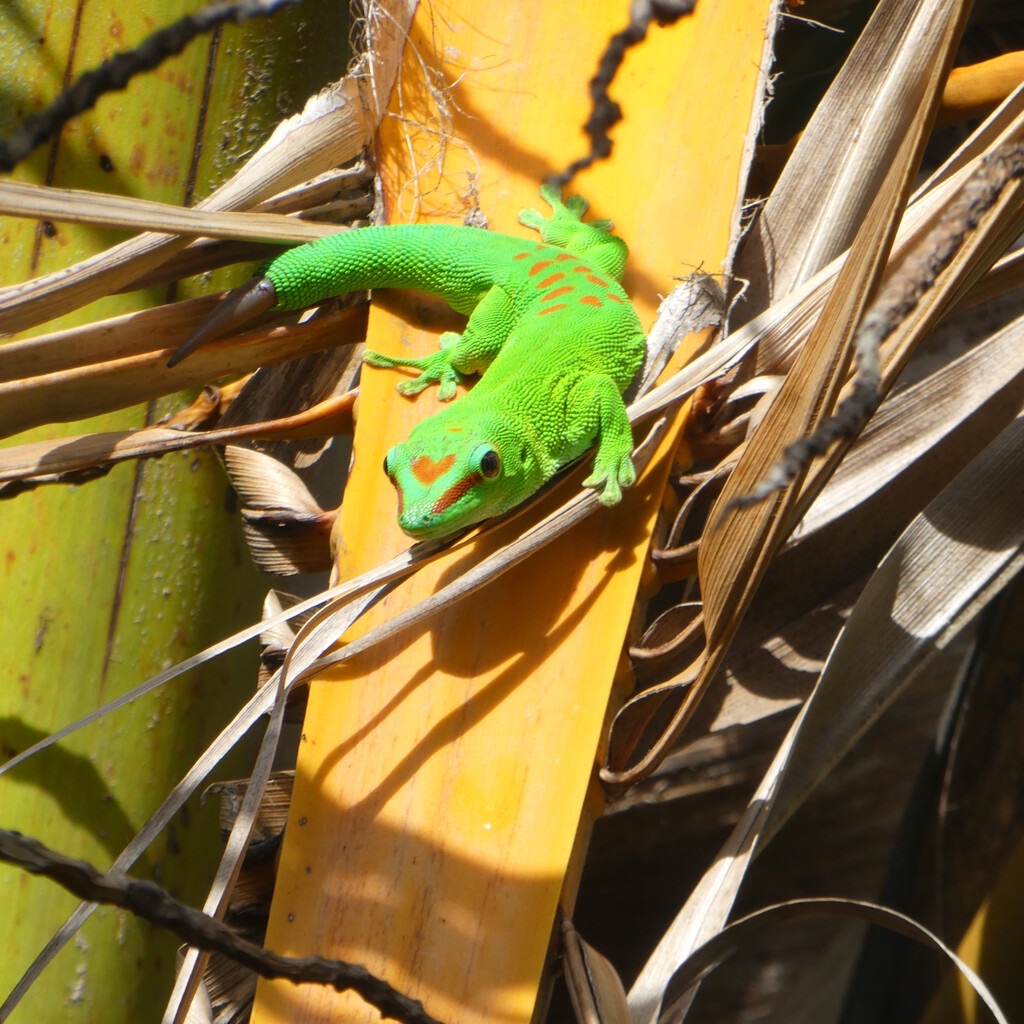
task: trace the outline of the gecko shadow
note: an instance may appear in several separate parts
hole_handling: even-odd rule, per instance
[[[528,680],[543,679],[545,663],[585,620],[616,573],[633,565],[636,533],[645,517],[642,505],[654,500],[638,493],[630,499],[638,503],[628,518],[628,534],[617,539],[610,529],[589,529],[601,534],[599,551],[614,551],[606,572],[568,613],[569,602],[581,587],[586,564],[585,560],[551,559],[543,571],[543,581],[537,582],[539,552],[504,574],[502,593],[523,595],[523,620],[496,622],[497,611],[486,601],[487,589],[396,638],[383,655],[387,659],[430,633],[433,648],[432,657],[349,736],[341,741],[319,768],[317,786],[348,757],[418,689],[439,672],[464,684],[465,696],[456,707],[435,721],[412,748],[404,752],[376,788],[349,810],[374,815],[435,754],[476,725]],[[445,585],[509,539],[509,530],[502,529],[489,536],[480,549],[467,552],[444,570],[436,586]],[[355,674],[372,663],[357,656],[348,671]],[[555,507],[565,491],[558,488],[541,510]],[[480,686],[478,678],[499,671]],[[488,642],[481,645],[480,634],[485,630]],[[574,724],[567,718],[564,728],[571,730]],[[627,519],[624,515],[616,520],[620,527]]]

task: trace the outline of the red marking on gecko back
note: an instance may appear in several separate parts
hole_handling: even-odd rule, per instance
[[[623,299],[619,296],[613,293],[609,292],[606,296],[607,299],[614,302],[618,304],[623,304]]]
[[[418,455],[410,464],[410,470],[417,480],[425,486],[429,486],[442,476],[454,465],[455,459],[454,453],[450,453],[436,462],[431,457],[425,454]]]
[[[593,284],[600,287],[607,288],[609,283],[602,278],[592,274],[589,274],[587,278],[588,281]]]
[[[549,287],[560,280],[564,279],[565,273],[560,272],[547,276],[543,281],[538,282],[535,286],[539,289],[543,289]]]
[[[558,303],[554,305],[538,311],[537,315],[540,316],[555,312],[566,308],[566,303]]]
[[[577,258],[575,256],[569,253],[561,253],[555,257],[555,262],[571,260],[575,260]]]
[[[513,258],[515,260],[520,260],[525,259],[530,257],[530,253],[526,252],[521,252],[514,255]]]
[[[471,472],[448,488],[436,501],[432,507],[431,511],[433,515],[441,515],[459,500],[483,479],[482,475],[477,472]]]
[[[555,298],[574,291],[574,286],[570,285],[565,285],[555,289],[540,299],[540,303],[545,303]]]
[[[541,260],[532,266],[528,272],[531,277],[541,272],[552,264],[553,260]]]
[[[579,298],[580,303],[590,306],[597,307],[601,307],[603,304],[599,297],[591,295],[585,295]]]

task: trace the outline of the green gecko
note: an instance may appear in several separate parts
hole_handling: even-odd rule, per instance
[[[597,444],[593,471],[584,482],[609,506],[620,502],[622,489],[635,483],[632,434],[622,396],[644,364],[645,337],[637,315],[620,284],[628,250],[607,221],[581,222],[588,205],[580,196],[562,202],[559,191],[543,187],[540,195],[553,208],[550,219],[533,210],[522,211],[519,222],[540,232],[541,242],[464,226],[422,225],[369,227],[331,236],[289,250],[265,266],[264,277],[225,300],[172,358],[170,366],[215,334],[267,308],[300,309],[341,293],[379,287],[404,287],[439,295],[454,309],[469,316],[465,331],[440,335],[440,350],[424,358],[397,358],[367,350],[364,361],[375,368],[411,367],[420,374],[397,387],[409,396],[437,383],[439,399],[449,401],[466,376],[483,375],[463,398],[422,421],[386,455],[384,469],[398,493],[398,525],[417,540],[444,536],[510,510],[534,494],[563,467]]]

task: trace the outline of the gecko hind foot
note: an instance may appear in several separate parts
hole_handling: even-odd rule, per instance
[[[541,189],[541,196],[552,208],[551,217],[546,217],[535,209],[524,209],[519,216],[520,223],[537,231],[544,242],[564,249],[593,263],[600,269],[620,280],[625,266],[627,251],[625,243],[612,233],[614,224],[608,220],[582,221],[582,217],[589,207],[588,201],[580,196],[571,196],[563,203],[559,189],[544,185]]]
[[[587,199],[579,195],[572,195],[563,201],[561,189],[544,183],[540,189],[540,196],[551,208],[552,212],[550,218],[535,209],[524,209],[518,218],[521,223],[543,233],[559,226],[568,227],[580,224],[590,205]],[[604,219],[587,222],[586,227],[604,232],[611,232],[614,226],[612,221]]]

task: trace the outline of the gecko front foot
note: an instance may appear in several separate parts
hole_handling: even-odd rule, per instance
[[[569,409],[576,434],[572,441],[585,448],[596,439],[597,447],[592,472],[582,484],[597,491],[601,503],[607,506],[615,505],[621,500],[622,490],[633,485],[637,477],[632,458],[633,446],[632,432],[626,408],[613,380],[607,375],[596,373],[583,376],[571,389]]]
[[[627,454],[623,456],[603,460],[599,455],[595,462],[594,471],[583,482],[583,486],[599,490],[599,499],[604,506],[612,506],[621,502],[622,490],[633,486],[637,478],[631,455]]]
[[[396,387],[399,392],[406,395],[415,395],[433,384],[438,384],[438,398],[442,401],[449,401],[455,397],[457,385],[465,381],[465,376],[452,365],[452,353],[461,336],[452,332],[447,332],[440,337],[441,350],[425,357],[417,359],[394,357],[367,350],[364,354],[364,363],[380,368],[408,367],[422,371],[416,378],[399,383]]]

